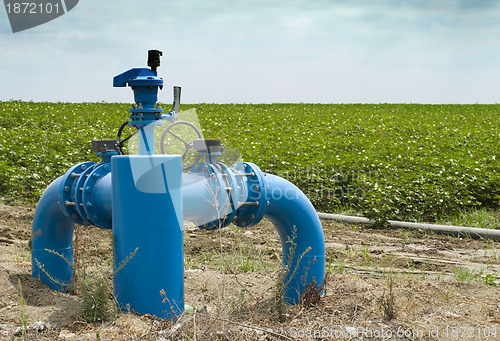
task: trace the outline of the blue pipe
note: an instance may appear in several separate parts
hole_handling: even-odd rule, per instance
[[[115,258],[113,284],[114,293],[120,309],[170,319],[181,314],[184,310],[184,294],[183,243],[181,196],[180,190],[182,167],[182,156],[158,156],[116,156],[112,158],[113,230],[115,249]]]
[[[108,173],[97,182],[93,190],[94,192],[94,196],[96,204],[97,211],[99,211],[101,216],[106,219],[111,220],[112,216],[112,193],[111,189],[112,183],[112,172]]]
[[[207,179],[207,177],[203,175],[188,173],[183,173],[181,186],[182,196],[183,220],[194,221],[197,225],[201,225],[216,219],[221,218],[221,209],[219,201],[224,201],[224,196],[216,198],[214,196],[217,185],[216,181]],[[93,211],[98,213],[100,220],[111,220],[112,214],[112,198],[111,183],[112,174],[110,172],[98,179],[92,187]],[[101,164],[97,164],[95,168],[98,168]],[[92,178],[92,172],[89,177]],[[83,184],[84,190],[86,186]],[[216,203],[214,199],[218,199]]]
[[[231,167],[215,161],[220,152],[207,151],[205,163],[195,165],[189,174],[182,174],[182,156],[154,155],[154,127],[164,119],[175,120],[175,111],[164,116],[162,108],[156,106],[158,90],[164,86],[156,71],[161,51],[150,50],[148,60],[151,69],[139,68],[131,69],[113,78],[113,87],[130,86],[134,92],[135,105],[130,111],[130,123],[139,129],[139,156],[116,156],[116,151],[107,147],[111,140],[92,141],[94,152],[102,157],[102,163],[87,162],[75,165],[48,187],[38,203],[33,223],[32,246],[32,274],[53,289],[65,291],[71,282],[73,271],[72,241],[74,224],[89,224],[113,229],[114,243],[114,292],[119,308],[170,319],[180,315],[184,310],[184,288],[182,219],[189,219],[201,228],[214,229],[225,227],[232,222],[237,226],[248,227],[255,225],[265,216],[276,225],[283,249],[284,285],[284,300],[292,304],[299,304],[303,291],[313,284],[321,291],[324,279],[325,261],[324,237],[319,219],[311,203],[301,191],[288,181],[273,175],[266,175],[254,164],[240,162]],[[179,87],[174,96],[174,109],[178,111]]]
[[[154,141],[155,134],[154,130],[156,123],[151,123],[144,126],[139,126],[139,137],[138,139],[139,149],[138,151],[139,155],[154,155],[155,151],[155,139]]]
[[[182,176],[182,194],[183,216],[183,220],[194,221],[198,226],[199,225],[214,220],[209,218],[203,219],[205,217],[217,215],[217,205],[214,205],[213,200],[212,187],[207,178],[201,175],[185,173]],[[198,225],[197,220],[201,222]]]
[[[218,204],[214,202],[213,192],[215,191],[214,186],[205,176],[188,173],[182,173],[181,185],[183,214],[183,220],[192,221],[197,225],[201,225],[212,220],[220,218]],[[109,173],[96,183],[94,190],[95,198],[99,198],[96,202],[96,210],[102,213],[102,216],[110,220],[112,216],[111,173]]]
[[[71,282],[73,275],[73,232],[75,223],[65,215],[59,202],[60,194],[62,190],[63,175],[51,183],[44,192],[39,201],[35,213],[33,222],[32,243],[32,273],[33,277],[38,278],[52,289],[60,291],[66,291]]]
[[[280,236],[283,252],[283,266],[286,272],[286,276],[284,280],[284,298],[287,303],[296,304],[300,302],[302,292],[315,281],[318,290],[322,290],[325,274],[325,247],[324,236],[320,220],[312,204],[302,191],[287,180],[271,174],[265,174],[265,180],[268,186],[266,194],[268,205],[264,216],[274,224]]]
[[[68,198],[84,204],[87,219],[102,227],[108,227],[112,219],[116,258],[114,267],[119,269],[121,262],[129,262],[114,276],[115,292],[122,309],[127,309],[127,303],[134,311],[170,317],[180,314],[183,306],[182,247],[182,219],[193,221],[199,227],[218,228],[223,227],[232,222],[239,226],[249,227],[259,222],[264,215],[275,225],[280,236],[283,252],[283,266],[286,271],[284,296],[286,303],[295,304],[300,302],[302,292],[314,282],[320,290],[324,280],[325,262],[325,246],[321,224],[313,206],[304,194],[290,182],[274,175],[262,173],[257,166],[249,163],[240,163],[231,168],[222,165],[200,164],[195,167],[199,172],[181,174],[180,161],[174,167],[170,160],[178,157],[138,156],[133,157],[113,156],[110,171],[105,163],[93,165],[85,181],[71,181],[72,176],[83,164],[75,166],[49,186],[40,199],[33,224],[33,274],[54,289],[64,291],[72,279],[72,239],[74,223],[82,219],[79,210],[72,211],[70,206],[60,207],[61,193],[73,193]],[[158,296],[160,290],[154,282],[160,283],[175,310],[167,309]],[[136,247],[140,248],[131,260],[126,261],[133,253]],[[159,186],[166,181],[168,186]],[[144,295],[138,292],[151,292]],[[84,198],[79,199],[80,192]]]

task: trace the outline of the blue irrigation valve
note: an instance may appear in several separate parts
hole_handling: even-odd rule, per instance
[[[162,56],[162,52],[158,50],[148,50],[148,65],[151,69],[145,68],[133,68],[118,75],[113,78],[113,87],[123,87],[130,86],[134,92],[134,97],[135,105],[129,110],[130,116],[130,120],[129,124],[141,127],[152,123],[157,124],[161,124],[161,120],[166,120],[173,122],[177,119],[179,111],[181,88],[177,86],[174,87],[174,102],[172,110],[168,114],[163,114],[163,109],[157,104],[158,94],[158,89],[163,89],[163,79],[157,76],[157,68],[160,64],[160,56]]]
[[[130,120],[120,126],[116,139],[92,140],[92,149],[103,162],[85,162],[75,165],[49,185],[40,199],[33,220],[32,243],[32,275],[56,290],[66,291],[73,278],[73,233],[75,224],[87,224],[113,230],[114,264],[113,294],[120,309],[171,319],[181,316],[184,310],[183,219],[189,220],[202,229],[215,230],[233,224],[242,227],[252,227],[265,217],[276,226],[283,249],[283,269],[294,269],[285,273],[283,299],[289,304],[301,303],[301,294],[312,285],[322,292],[325,274],[325,242],[320,220],[312,204],[303,192],[287,180],[271,174],[264,173],[253,163],[241,162],[228,166],[218,160],[224,150],[220,140],[205,140],[196,126],[186,121],[175,121],[180,101],[180,87],[174,87],[174,106],[168,115],[157,104],[157,94],[164,81],[156,75],[162,53],[152,49],[148,53],[148,68],[133,68],[113,78],[114,87],[132,87],[136,103],[130,111]],[[155,129],[165,118],[172,123],[163,131],[160,148],[165,152],[164,140],[170,135],[185,145],[184,155],[155,155]],[[179,125],[186,125],[195,130],[198,138],[191,143],[170,130]],[[135,135],[138,139],[138,155],[123,155],[122,144]],[[125,139],[121,138],[123,128],[131,124],[137,130]],[[189,158],[182,164],[188,152],[197,152],[194,162]]]

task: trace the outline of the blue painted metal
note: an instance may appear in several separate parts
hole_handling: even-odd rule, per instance
[[[265,175],[253,164],[241,163],[232,168],[219,164],[198,164],[193,174],[183,174],[181,187],[181,157],[131,157],[121,156],[112,158],[113,178],[108,164],[83,163],[75,166],[47,188],[39,202],[33,224],[33,242],[32,246],[33,274],[54,289],[64,291],[71,282],[72,274],[72,238],[74,222],[83,222],[102,227],[109,228],[113,216],[116,253],[115,269],[120,269],[115,276],[115,294],[122,309],[152,314],[169,319],[183,312],[183,284],[181,219],[182,213],[181,202],[185,209],[184,217],[208,229],[220,228],[232,222],[247,227],[257,223],[264,216],[275,224],[279,233],[283,249],[283,265],[287,272],[284,295],[286,302],[293,304],[299,303],[301,292],[314,282],[318,287],[324,282],[325,258],[324,237],[318,217],[310,202],[300,190],[288,181],[272,175]],[[168,185],[161,188],[162,181]],[[138,252],[131,256],[136,247]],[[174,166],[171,158],[177,160]],[[158,294],[163,290],[164,296]]]
[[[75,223],[84,225],[87,224],[109,229],[111,228],[111,213],[110,178],[111,167],[109,163],[103,163],[97,164],[93,162],[85,162],[71,167],[62,178],[62,188],[59,199],[64,214]],[[106,180],[98,186],[102,179]],[[108,186],[104,185],[107,181]]]
[[[267,187],[264,179],[264,175],[258,166],[252,163],[245,162],[240,162],[235,165],[238,174],[239,173],[249,174],[245,178],[246,182],[247,196],[245,203],[240,203],[236,218],[233,223],[238,226],[245,227],[250,227],[255,225],[261,221],[265,213],[267,205],[268,205],[266,197]]]
[[[137,109],[129,111],[134,114],[137,113],[151,113],[153,114],[162,112],[163,110],[155,108],[155,105],[157,101],[158,88],[163,86],[163,80],[155,75],[145,77],[143,76],[133,78],[128,81],[128,85],[133,88],[132,89],[134,93],[134,100],[137,105]],[[155,117],[151,117],[152,120],[155,120]],[[156,72],[150,71],[152,73]]]
[[[193,221],[197,225],[201,225],[212,220],[206,219],[203,220],[203,217],[211,216],[217,214],[217,210],[212,204],[212,185],[209,181],[203,174],[187,173],[183,173],[182,178],[182,198],[183,216],[184,220]]]
[[[288,181],[276,176],[262,173],[258,167],[251,163],[238,163],[232,168],[219,164],[209,164],[201,163],[194,167],[193,174],[200,174],[198,180],[190,183],[183,183],[183,203],[187,210],[185,218],[193,221],[198,227],[206,229],[216,229],[226,226],[234,217],[233,223],[238,226],[247,227],[255,225],[264,217],[268,218],[276,227],[280,236],[283,252],[283,267],[286,271],[284,299],[287,303],[296,304],[300,302],[302,291],[314,282],[319,290],[324,281],[325,271],[325,247],[322,226],[314,208],[308,199],[298,188]],[[229,209],[224,210],[222,204],[231,200],[238,202],[236,211],[232,205]],[[218,219],[204,224],[199,223],[201,219],[208,216],[212,217],[218,212]],[[224,187],[234,189],[225,195]],[[211,186],[205,179],[215,179]],[[228,174],[224,178],[232,180],[222,180],[221,174]],[[206,198],[213,198],[211,202]]]
[[[81,195],[79,188],[77,185],[82,173],[95,164],[94,162],[85,162],[76,165],[70,168],[63,176],[63,189],[60,193],[59,201],[64,213],[69,219],[73,219],[75,223],[82,224],[86,224],[86,219],[82,218],[78,212],[76,206],[75,197]]]
[[[151,70],[147,68],[133,68],[118,75],[113,78],[113,87],[126,87],[129,82],[134,79],[138,77],[157,77],[157,72]]]
[[[212,150],[198,150],[207,160],[193,167],[190,174],[182,174],[182,156],[154,156],[154,127],[165,119],[175,122],[175,111],[162,115],[163,110],[156,106],[158,89],[163,87],[163,80],[157,76],[156,69],[161,51],[150,50],[148,64],[153,70],[142,68],[131,69],[113,78],[113,87],[131,86],[136,104],[130,111],[130,124],[139,127],[139,156],[120,156],[106,145],[114,140],[96,140],[97,155],[102,157],[102,163],[86,162],[75,165],[46,189],[38,204],[33,223],[32,254],[33,275],[56,290],[65,291],[72,280],[72,240],[74,224],[89,224],[113,229],[115,252],[114,294],[121,309],[170,319],[180,315],[184,311],[183,250],[182,218],[190,220],[201,228],[214,229],[224,227],[231,223],[245,227],[254,226],[265,216],[276,225],[283,248],[283,266],[287,271],[284,296],[287,303],[300,303],[301,293],[310,285],[322,286],[324,280],[325,262],[325,246],[321,224],[311,203],[299,189],[284,179],[264,173],[253,163],[238,163],[231,168],[215,160],[223,151],[219,140]],[[180,88],[174,89],[174,110],[178,111]]]
[[[233,198],[239,192],[238,187],[230,187],[227,178],[229,174],[228,167],[220,163],[215,164],[207,163],[199,163],[192,168],[192,174],[202,174],[204,178],[208,179],[204,189],[205,193],[202,200],[207,201],[212,208],[203,215],[197,214],[198,218],[192,221],[200,228],[210,230],[218,229],[225,227],[231,223],[236,213],[236,204]],[[199,191],[199,188],[194,189]]]
[[[296,304],[300,302],[302,292],[315,280],[318,289],[323,284],[325,275],[325,247],[324,236],[320,220],[313,206],[303,192],[287,180],[271,174],[266,174],[265,179],[266,183],[269,188],[266,196],[269,203],[264,216],[275,225],[280,236],[283,252],[283,266],[287,273],[284,283],[284,298],[287,303]]]
[[[180,175],[180,170],[170,168],[172,156],[137,156],[133,157],[113,156],[111,174],[108,164],[78,164],[58,180],[58,190],[52,184],[43,196],[37,209],[36,222],[40,219],[43,210],[52,210],[49,216],[57,213],[62,218],[67,233],[71,234],[74,222],[85,221],[108,229],[113,219],[116,248],[116,269],[138,247],[143,251],[137,255],[138,265],[123,267],[115,277],[116,294],[123,310],[128,303],[134,311],[170,317],[178,315],[180,311],[165,313],[165,303],[152,303],[158,298],[157,291],[145,297],[136,294],[148,281],[161,283],[165,296],[178,307],[182,307],[179,291],[182,286],[182,246],[181,217],[205,229],[215,229],[227,226],[230,222],[246,227],[253,225],[265,217],[275,224],[281,239],[283,251],[283,265],[289,274],[285,281],[285,301],[293,304],[300,303],[300,294],[314,281],[318,286],[324,282],[325,256],[324,238],[320,222],[312,205],[304,194],[290,182],[276,176],[262,173],[256,165],[249,163],[240,163],[230,167],[220,164],[198,164],[193,168],[193,172]],[[51,276],[56,277],[60,283],[69,283],[72,274],[68,265],[62,266],[61,258],[43,250],[47,248],[62,254],[71,261],[71,236],[66,236],[66,247],[54,247],[47,241],[40,242],[37,249],[33,251]],[[56,201],[68,193],[77,205],[76,210],[68,211],[72,206],[50,206],[48,202],[56,195]],[[165,266],[165,276],[175,279],[176,284],[166,285],[166,278],[146,266],[149,261],[155,267]],[[41,279],[55,289],[59,285],[51,281],[42,272]],[[36,232],[34,221],[34,236],[42,231],[46,223],[36,223],[40,231]],[[160,185],[168,179],[168,192]],[[164,168],[166,175],[162,178],[157,171]],[[139,275],[149,280],[145,281],[131,278]],[[34,275],[40,275],[40,270],[34,266]],[[78,170],[82,176],[72,177]],[[155,232],[145,233],[145,228]],[[142,273],[150,270],[149,276]],[[171,176],[178,180],[170,180]]]
[[[113,82],[113,87],[123,87],[128,84],[132,89],[134,93],[134,99],[136,107],[129,110],[130,116],[130,125],[136,125],[139,129],[139,155],[154,155],[154,125],[163,124],[161,120],[169,118],[173,115],[162,115],[163,110],[156,106],[158,95],[158,88],[163,88],[163,80],[157,76],[157,72],[146,68],[134,68],[114,77]]]
[[[102,163],[107,163],[108,165],[111,161],[111,157],[115,155],[118,155],[118,153],[114,151],[113,152],[109,152],[109,151],[107,152],[100,152],[96,153],[96,157],[97,156],[101,157]]]
[[[74,185],[74,192],[78,194],[74,196],[75,208],[77,212],[80,217],[84,222],[84,224],[88,225],[92,225],[93,223],[87,215],[84,209],[84,204],[82,194],[83,191],[85,191],[85,183],[88,178],[95,168],[99,166],[100,164],[95,163],[85,169],[81,174],[81,176],[77,178],[76,182]]]
[[[215,164],[201,163],[194,166],[192,169],[192,174],[201,174],[207,181],[203,189],[204,195],[199,199],[206,201],[211,207],[209,211],[203,212],[207,214],[201,216],[200,214],[195,220],[194,218],[193,223],[201,228],[209,230],[218,228],[221,223],[221,219],[226,216],[229,200],[223,185],[224,181],[221,173]],[[196,192],[200,188],[195,188]]]
[[[80,197],[76,202],[80,203],[86,215],[86,219],[90,221],[92,225],[107,229],[112,228],[111,201],[111,197],[109,187],[111,180],[111,165],[108,163],[103,163],[95,166],[78,192]]]
[[[157,72],[146,68],[134,68],[118,75],[113,78],[113,87],[122,87],[129,85],[132,89],[134,93],[134,100],[137,107],[129,110],[131,114],[130,119],[131,119],[130,124],[132,125],[145,126],[159,120],[166,118],[166,116],[162,115],[163,109],[155,107],[158,96],[158,88],[163,88],[163,80],[157,76]]]
[[[115,244],[115,259],[114,294],[121,309],[170,319],[181,314],[184,309],[184,298],[183,245],[181,192],[182,156],[114,156],[112,161],[113,233]]]
[[[247,227],[257,224],[264,216],[275,225],[280,236],[283,252],[283,267],[286,271],[284,299],[287,303],[296,304],[300,302],[301,294],[314,280],[319,289],[323,283],[325,274],[325,248],[323,230],[319,219],[313,206],[305,195],[295,186],[286,180],[271,174],[265,174],[255,165],[251,163],[239,163],[235,165],[239,172],[247,174],[246,179],[247,195],[246,204],[241,204],[237,212],[237,217],[233,222],[236,226]]]
[[[93,224],[99,227],[108,229],[112,227],[112,195],[111,186],[112,176],[111,172],[107,169],[103,167],[102,170],[102,175],[100,179],[95,184],[91,192],[91,196],[89,196],[91,202],[95,203],[96,212],[99,216],[99,219],[94,218]],[[88,193],[88,188],[83,189]],[[87,196],[84,198],[87,199]]]
[[[154,155],[155,151],[155,140],[154,129],[156,124],[151,123],[146,126],[142,126],[139,130],[138,136],[139,148],[139,155]]]
[[[194,224],[203,229],[216,229],[227,225],[233,220],[237,210],[237,202],[246,200],[246,186],[241,177],[239,178],[235,177],[235,170],[222,164],[212,165],[208,165],[204,163],[196,164],[192,169],[192,173],[183,173],[182,178],[182,194],[183,216],[184,220],[192,221]]]
[[[44,192],[39,201],[34,215],[32,237],[32,273],[33,277],[38,278],[52,289],[60,291],[66,291],[71,282],[73,271],[72,265],[73,261],[73,239],[74,221],[69,218],[63,208],[59,203],[60,194],[64,189],[64,176],[61,176],[51,183]]]
[[[220,228],[222,227],[226,227],[233,222],[236,217],[237,211],[239,206],[239,202],[246,201],[246,193],[243,189],[244,189],[243,182],[241,178],[238,180],[236,176],[237,171],[220,162],[216,164],[217,169],[221,172],[223,181],[222,184],[225,191],[227,197],[225,201],[226,209],[225,207],[224,215],[215,226]]]

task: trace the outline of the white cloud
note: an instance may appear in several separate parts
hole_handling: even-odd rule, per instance
[[[276,102],[284,101],[335,102],[497,102],[496,92],[487,90],[500,87],[500,80],[490,75],[499,69],[498,54],[500,47],[500,9],[498,1],[450,0],[432,1],[414,0],[272,1],[193,1],[169,2],[124,0],[118,3],[87,0],[81,2],[69,13],[51,22],[30,30],[13,34],[0,24],[0,100],[12,98],[73,101],[132,101],[130,91],[111,88],[111,77],[129,68],[145,66],[147,49],[161,48],[165,53],[160,71],[169,87],[175,83],[183,86],[183,96],[186,102]],[[169,91],[163,94],[166,102],[170,95]]]

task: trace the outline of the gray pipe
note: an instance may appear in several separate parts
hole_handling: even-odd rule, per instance
[[[391,227],[412,230],[416,229],[432,231],[436,233],[453,235],[454,236],[469,236],[475,239],[490,239],[500,241],[500,230],[480,228],[455,226],[447,225],[442,225],[419,223],[404,222],[400,221],[388,220],[388,222]],[[318,213],[319,218],[333,220],[352,224],[373,225],[376,223],[364,217],[349,216],[336,214]]]

